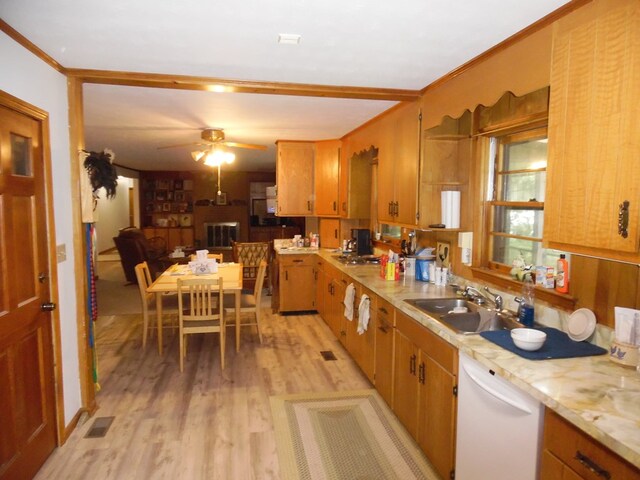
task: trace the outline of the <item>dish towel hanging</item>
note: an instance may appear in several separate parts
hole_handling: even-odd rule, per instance
[[[361,335],[367,331],[370,315],[370,300],[367,294],[363,294],[359,305],[358,314],[359,319],[358,324],[357,332]]]
[[[353,321],[354,309],[355,287],[353,283],[350,283],[347,287],[345,293],[344,300],[343,302],[345,307],[344,311],[344,315],[349,321]]]

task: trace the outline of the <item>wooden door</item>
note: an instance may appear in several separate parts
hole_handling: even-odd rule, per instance
[[[640,130],[638,98],[640,94],[640,11],[635,0],[596,2],[561,20],[554,28],[554,43],[551,72],[551,93],[549,107],[549,152],[544,219],[544,241],[562,249],[562,244],[610,251],[600,255],[596,252],[578,251],[613,258],[631,259],[627,254],[638,252],[640,236],[639,226],[640,210]],[[627,236],[619,235],[618,225],[620,205],[629,201],[629,223]]]
[[[41,305],[50,301],[49,266],[46,221],[45,183],[41,124],[37,121],[0,105],[0,427],[0,478],[32,478],[56,446],[54,374],[51,314],[42,310]]]
[[[454,390],[456,383],[455,377],[430,357],[421,351],[420,355],[421,359],[418,371],[420,383],[418,430],[418,443],[442,478],[449,478],[451,472],[454,468],[455,458],[455,444],[456,404]]]
[[[393,410],[398,418],[412,436],[417,439],[418,390],[418,381],[417,377],[418,359],[418,350],[411,340],[396,328],[394,343],[394,393]]]
[[[314,267],[314,279],[316,284],[315,299],[315,303],[316,309],[321,318],[326,321],[325,298],[328,294],[326,290],[327,284],[323,267],[324,267],[324,263],[322,259],[319,258],[315,260]]]
[[[337,140],[324,141],[316,142],[315,171],[315,212],[316,216],[337,216],[339,213],[338,209],[340,149],[341,142]]]
[[[332,313],[332,330],[341,343],[346,346],[346,325],[347,321],[344,315],[344,300],[346,288],[346,284],[343,279],[341,273],[339,276],[333,279]]]
[[[303,265],[285,265],[281,266],[280,281],[280,311],[309,311],[315,309],[315,290],[316,286],[313,265],[309,264]]]
[[[307,142],[278,142],[276,170],[278,216],[304,216],[313,214],[312,199],[313,195],[314,159],[314,144]]]

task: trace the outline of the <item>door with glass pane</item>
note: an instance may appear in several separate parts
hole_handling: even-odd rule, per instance
[[[32,478],[56,445],[54,376],[51,314],[42,307],[49,301],[49,264],[47,244],[45,189],[41,122],[0,105],[0,478]]]

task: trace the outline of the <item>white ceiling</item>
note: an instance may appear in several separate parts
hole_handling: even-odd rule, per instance
[[[398,0],[391,2],[357,0],[248,0],[242,1],[182,0],[173,2],[153,0],[1,0],[0,17],[65,67],[212,77],[229,79],[419,90],[450,71],[561,6],[568,0],[509,1],[505,0]],[[108,147],[116,152],[116,163],[144,170],[170,169],[187,170],[195,168],[188,147],[158,150],[159,146],[199,141],[199,130],[206,127],[224,127],[228,141],[269,145],[267,152],[237,149],[236,170],[274,169],[275,139],[319,139],[340,137],[395,103],[384,101],[209,92],[100,85],[85,86],[86,147],[96,150]],[[277,38],[280,33],[301,34],[300,45],[278,45]]]

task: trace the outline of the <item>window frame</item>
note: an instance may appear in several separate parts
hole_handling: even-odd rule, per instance
[[[542,168],[509,170],[504,170],[504,145],[519,142],[544,138],[548,138],[548,128],[546,124],[536,122],[532,124],[514,125],[509,131],[497,132],[487,132],[483,135],[489,142],[489,150],[485,155],[489,163],[487,170],[490,174],[487,196],[485,203],[485,227],[483,233],[485,248],[483,253],[484,263],[489,270],[509,274],[512,266],[493,260],[493,252],[496,237],[520,239],[536,242],[542,247],[542,237],[530,237],[499,232],[495,228],[498,207],[508,207],[544,213],[544,202],[534,199],[527,201],[513,201],[503,200],[504,196],[502,190],[504,176],[525,173],[546,172],[546,166]],[[491,146],[494,141],[495,145]]]

